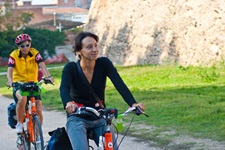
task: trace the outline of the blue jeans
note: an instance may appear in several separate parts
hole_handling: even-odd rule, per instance
[[[93,121],[88,120],[80,118],[81,117],[71,116],[67,119],[66,128],[73,150],[89,150],[89,145],[87,135],[87,130],[92,130],[93,132],[93,139],[95,142],[98,147],[99,140],[99,138],[104,132],[105,119],[100,119]],[[115,141],[115,137],[113,133],[113,141]],[[116,148],[117,147],[117,143],[113,146]]]

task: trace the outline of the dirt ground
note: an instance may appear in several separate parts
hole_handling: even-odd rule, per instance
[[[135,125],[135,128],[131,129],[134,131],[139,131],[133,133],[133,136],[138,136],[139,134],[143,134],[147,136],[148,138],[149,139],[149,137],[152,137],[152,140],[142,140],[143,141],[149,144],[148,150],[225,150],[225,141],[217,141],[209,139],[196,138],[186,135],[178,135],[176,131],[171,129],[171,130],[164,131],[156,127],[143,125]],[[150,136],[151,135],[152,135],[154,136]]]

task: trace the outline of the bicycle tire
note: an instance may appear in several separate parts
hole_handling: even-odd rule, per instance
[[[37,115],[36,114],[33,118],[34,136],[35,141],[33,142],[35,150],[44,150],[44,142],[42,128],[40,122],[40,121]]]
[[[27,134],[23,133],[23,134],[19,136],[19,137],[21,141],[22,146],[21,144],[21,146],[23,149],[21,150],[31,150],[31,145],[29,141],[29,138]]]

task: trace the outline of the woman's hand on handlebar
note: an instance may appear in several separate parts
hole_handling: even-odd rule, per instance
[[[144,112],[145,108],[145,105],[142,103],[136,103],[132,105],[132,107],[136,107],[135,112],[136,115],[138,115],[142,114],[146,116],[146,117],[150,117]]]
[[[131,106],[134,107],[139,107],[143,112],[145,109],[145,105],[142,103],[135,103]]]
[[[70,114],[74,112],[76,110],[77,106],[73,101],[69,101],[71,102],[67,102],[66,107],[65,106],[66,111]]]

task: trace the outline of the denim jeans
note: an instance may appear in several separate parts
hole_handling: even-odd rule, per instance
[[[75,116],[71,116],[67,119],[66,128],[73,150],[89,150],[89,145],[87,135],[87,130],[92,130],[93,132],[93,139],[98,147],[99,139],[99,138],[104,132],[105,119],[100,119],[93,121],[88,120]],[[113,148],[117,148],[117,144],[115,141],[115,137],[113,133],[113,139],[114,143],[116,143]],[[111,131],[113,131],[112,129]]]

